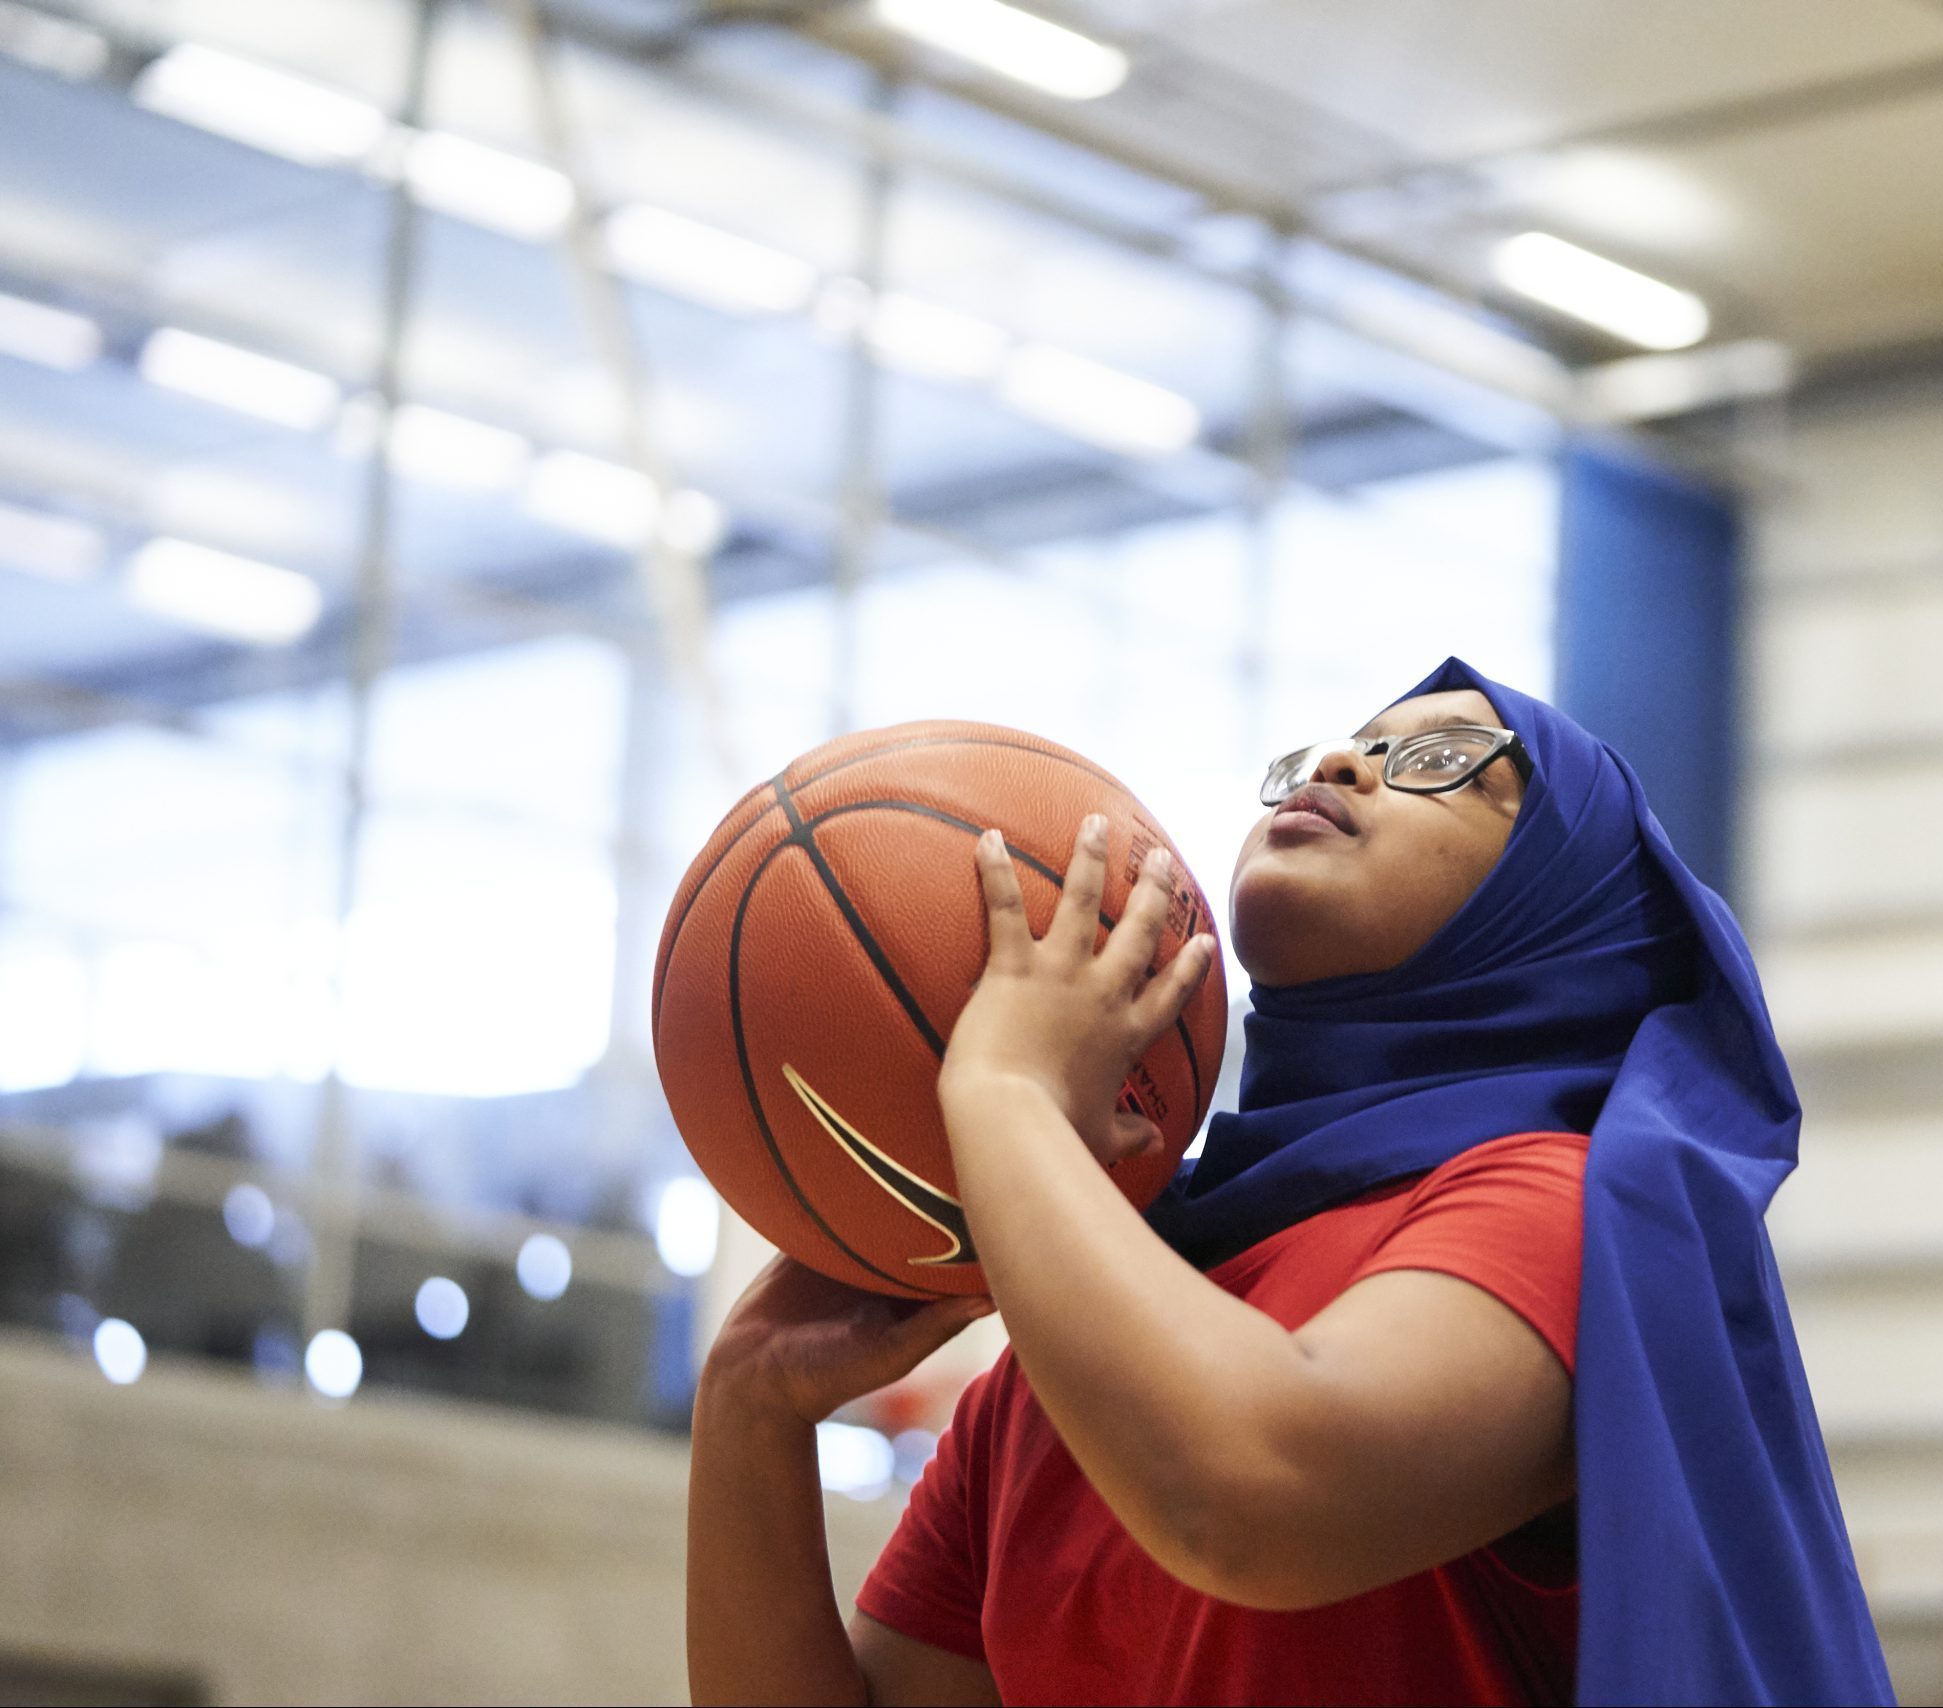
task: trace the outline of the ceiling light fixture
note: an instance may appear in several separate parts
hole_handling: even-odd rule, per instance
[[[538,242],[558,238],[571,215],[575,196],[571,182],[563,172],[539,162],[440,130],[413,135],[404,154],[403,174],[413,198],[423,206],[522,239]]]
[[[493,490],[517,485],[532,451],[528,441],[515,432],[422,404],[403,404],[395,410],[385,437],[392,467],[407,478],[465,490]]]
[[[155,330],[143,344],[138,365],[143,378],[151,383],[292,429],[314,431],[331,419],[341,399],[338,385],[325,375],[227,343],[171,327]]]
[[[538,458],[527,478],[523,493],[524,508],[535,518],[561,528],[624,549],[637,549],[650,535],[661,508],[659,494],[650,479],[635,469],[573,450],[556,450]]]
[[[663,209],[637,204],[615,211],[606,224],[607,247],[613,266],[627,277],[714,308],[733,313],[787,313],[805,308],[815,287],[816,269],[800,258]]]
[[[889,292],[880,296],[866,318],[865,335],[870,349],[886,363],[922,376],[969,381],[989,380],[998,372],[1011,339],[1003,328],[972,315],[901,292]]]
[[[385,136],[389,122],[379,107],[350,94],[265,65],[193,43],[183,43],[169,49],[143,69],[130,88],[133,101],[147,109],[305,165],[341,165],[365,159]]]
[[[1686,348],[1705,338],[1710,326],[1709,308],[1701,298],[1546,233],[1527,232],[1501,242],[1491,253],[1491,268],[1498,280],[1514,291],[1648,349],[1666,351]]]
[[[0,54],[74,81],[82,81],[98,75],[108,64],[111,49],[107,38],[89,27],[6,0],[0,0]]]
[[[129,560],[126,588],[132,603],[203,631],[256,645],[288,644],[311,630],[322,611],[322,594],[316,582],[298,572],[166,536],[145,542]]]
[[[99,568],[105,554],[105,539],[98,529],[68,518],[0,502],[0,565],[59,581],[80,581],[88,578]]]
[[[1189,399],[1158,385],[1072,352],[1046,345],[1027,345],[1017,348],[1006,361],[997,385],[1000,398],[1020,413],[1073,436],[1125,454],[1153,457],[1181,451],[1195,439],[1201,426],[1200,412]]]
[[[0,353],[64,371],[75,371],[92,363],[100,353],[103,341],[100,327],[83,315],[0,292]]]
[[[1128,76],[1129,62],[1124,52],[999,0],[875,0],[874,14],[881,23],[1034,88],[1070,100],[1093,100],[1117,90]]]

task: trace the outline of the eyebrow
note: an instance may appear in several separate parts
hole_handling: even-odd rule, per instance
[[[1371,727],[1388,713],[1383,713],[1366,723],[1357,734],[1367,737],[1374,738],[1386,735],[1394,737],[1465,723],[1472,721],[1448,712],[1418,713],[1416,720],[1401,730],[1379,731]]]

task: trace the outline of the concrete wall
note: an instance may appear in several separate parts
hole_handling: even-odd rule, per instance
[[[1859,1557],[1905,1702],[1943,1701],[1943,382],[1931,376],[1802,400],[1777,454],[1775,484],[1757,501],[1749,608],[1751,765],[1742,849],[1746,922],[1805,1108],[1801,1168],[1780,1194],[1770,1220]]]
[[[0,1336],[0,1696],[9,1655],[199,1680],[208,1700],[227,1703],[685,1702],[682,1579],[686,1453],[681,1443],[613,1429],[372,1393],[335,1408],[210,1367],[154,1364],[135,1386],[111,1388],[88,1359],[41,1340]],[[852,1595],[895,1518],[893,1504],[830,1501],[832,1566],[841,1596]]]

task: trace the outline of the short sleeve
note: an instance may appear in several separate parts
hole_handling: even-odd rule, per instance
[[[1574,1369],[1583,1239],[1583,1182],[1589,1141],[1583,1134],[1520,1134],[1473,1147],[1424,1177],[1412,1191],[1407,1211],[1357,1268],[1350,1282],[1372,1274],[1400,1270],[1428,1270],[1454,1275],[1493,1295],[1532,1326],[1570,1372]]]
[[[985,1660],[982,1632],[984,1539],[983,1494],[987,1479],[981,1457],[989,1432],[991,1371],[969,1383],[932,1458],[916,1484],[900,1521],[858,1593],[856,1604],[861,1612],[909,1637],[966,1658]]]

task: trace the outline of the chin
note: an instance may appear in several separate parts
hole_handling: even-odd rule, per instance
[[[1265,985],[1299,982],[1299,955],[1292,952],[1305,932],[1303,887],[1258,859],[1238,869],[1230,895],[1229,942],[1236,957],[1254,982]]]

